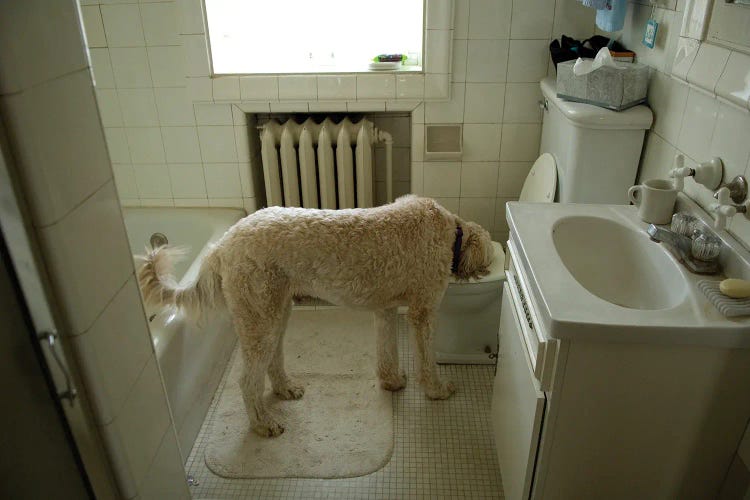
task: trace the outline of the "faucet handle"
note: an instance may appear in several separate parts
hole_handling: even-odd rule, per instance
[[[737,208],[732,203],[730,195],[730,190],[726,187],[722,187],[716,192],[715,196],[719,203],[711,204],[710,211],[714,213],[714,218],[715,222],[714,227],[718,230],[726,229],[727,219],[737,214]]]
[[[674,178],[674,188],[678,191],[682,191],[684,187],[684,178],[696,174],[693,169],[684,166],[684,156],[681,154],[676,154],[674,161],[674,167],[670,171],[669,176]]]

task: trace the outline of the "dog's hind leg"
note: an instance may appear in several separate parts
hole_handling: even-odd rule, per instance
[[[453,383],[441,381],[437,373],[435,356],[432,344],[432,337],[434,309],[422,306],[409,305],[408,315],[414,334],[414,342],[416,349],[418,368],[418,379],[427,397],[431,399],[447,399],[455,390]]]
[[[284,359],[283,350],[284,336],[291,311],[292,304],[291,300],[289,300],[279,325],[279,331],[277,337],[277,343],[274,354],[269,366],[268,373],[274,392],[278,396],[282,399],[288,400],[301,398],[304,393],[304,387],[293,382],[286,373],[284,366]]]
[[[390,308],[383,310],[375,311],[375,324],[377,332],[377,373],[380,380],[380,384],[382,388],[390,391],[397,391],[406,386],[406,376],[404,371],[399,369],[399,364],[397,342],[398,342],[397,325],[397,308]]]

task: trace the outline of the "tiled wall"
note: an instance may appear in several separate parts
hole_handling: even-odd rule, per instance
[[[243,113],[344,111],[355,112],[411,111],[411,191],[438,198],[446,207],[484,225],[500,240],[508,235],[503,211],[505,202],[517,198],[522,183],[538,152],[541,124],[537,101],[541,97],[538,82],[548,71],[548,42],[562,33],[584,39],[593,33],[593,12],[574,0],[454,0],[451,59],[425,57],[428,75],[321,75],[208,79],[202,76],[207,63],[195,55],[203,49],[204,31],[197,0],[115,4],[82,0],[85,23],[102,114],[120,198],[127,204],[244,206],[249,212],[256,208],[255,189],[247,172],[251,168]],[[464,156],[461,162],[423,162],[424,125],[432,123],[464,123]],[[449,12],[450,0],[430,0],[427,16],[427,50],[451,33],[429,29],[442,12]],[[437,103],[428,99],[449,84],[450,100]],[[231,176],[234,182],[224,182],[224,176]]]
[[[91,413],[90,421],[105,448],[108,459],[98,459],[90,468],[91,479],[113,475],[121,498],[162,498],[166,487],[171,492],[169,498],[189,498],[176,437],[141,302],[99,116],[76,1],[50,3],[43,0],[4,3],[0,9],[0,111],[22,193],[30,209],[33,237],[39,244],[44,268],[58,312],[59,330],[82,396],[76,402]],[[111,483],[93,481],[98,497],[109,498]],[[90,464],[91,457],[86,452],[92,444],[79,442],[84,462]]]
[[[667,177],[677,152],[686,156],[686,165],[691,166],[717,156],[724,161],[724,182],[739,174],[750,175],[750,107],[746,86],[750,72],[750,57],[707,44],[696,49],[698,44],[679,37],[685,2],[673,0],[661,0],[654,16],[660,25],[655,49],[651,50],[641,45],[643,27],[651,14],[651,6],[644,0],[639,3],[631,3],[623,36],[624,44],[637,52],[639,60],[653,67],[649,91],[649,103],[654,113],[654,123],[647,136],[639,176],[640,180]],[[704,207],[714,202],[711,191],[687,178],[684,191]],[[731,219],[728,229],[750,248],[750,221],[739,215]],[[737,87],[737,92],[730,90]]]

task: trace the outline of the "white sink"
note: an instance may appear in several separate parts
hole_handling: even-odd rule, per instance
[[[611,219],[587,216],[570,216],[559,219],[552,229],[554,246],[564,265],[577,282],[594,295],[606,301],[626,308],[651,310],[672,308],[682,302],[686,295],[686,287],[677,263],[665,252],[662,246],[656,244],[634,230]]]
[[[507,215],[510,231],[509,252],[528,289],[528,294],[544,337],[631,342],[687,343],[731,347],[750,347],[750,317],[726,318],[711,304],[697,286],[700,280],[722,280],[724,275],[705,276],[691,273],[663,244],[651,240],[646,232],[648,225],[639,219],[634,206],[512,202],[507,204]],[[725,246],[719,259],[727,277],[750,279],[750,254],[725,230],[718,234]],[[690,199],[679,194],[677,207],[679,211],[687,211],[711,225],[711,218]]]

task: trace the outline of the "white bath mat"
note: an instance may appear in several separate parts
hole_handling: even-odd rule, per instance
[[[237,350],[233,356],[231,370],[219,399],[205,453],[206,464],[215,473],[226,478],[272,478],[277,477],[340,478],[361,476],[378,470],[390,460],[393,448],[392,394],[380,388],[375,372],[375,356],[376,338],[372,314],[341,309],[312,310],[292,313],[285,340],[286,371],[306,388],[302,400],[283,401],[272,395],[268,381],[265,395],[267,406],[285,428],[284,433],[274,438],[263,438],[251,432],[238,383],[242,368],[242,359]]]

